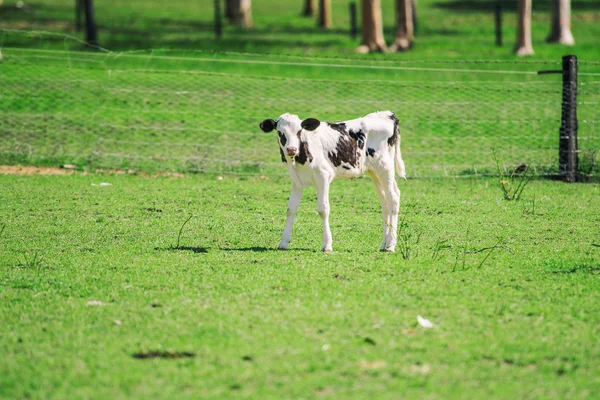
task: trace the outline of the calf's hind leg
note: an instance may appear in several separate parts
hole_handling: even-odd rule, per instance
[[[400,191],[395,180],[395,174],[393,168],[385,170],[381,177],[382,182],[384,187],[385,195],[389,212],[388,216],[389,228],[385,247],[382,251],[395,252],[395,248],[397,243],[397,237],[398,217],[400,202]]]
[[[382,211],[384,232],[381,246],[380,251],[384,251],[386,249],[387,245],[386,241],[389,234],[390,218],[388,207],[387,200],[385,196],[385,192],[382,184],[377,174],[373,170],[368,170],[367,173],[371,178],[373,182],[382,207]]]

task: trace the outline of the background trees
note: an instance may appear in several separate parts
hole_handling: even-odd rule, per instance
[[[390,49],[393,51],[404,51],[409,49],[412,47],[414,36],[414,0],[396,0],[396,35],[395,40]]]
[[[225,5],[225,15],[229,22],[234,25],[238,26],[242,28],[249,28],[253,26],[252,16],[251,11],[251,0],[226,0]]]
[[[383,32],[383,26],[380,0],[361,0],[362,22],[362,35],[361,44],[357,50],[359,53],[378,52],[385,51],[386,47]]]
[[[548,42],[569,45],[573,45],[575,41],[571,31],[571,0],[552,0],[551,25],[551,31],[547,39]]]
[[[574,45],[574,38],[571,31],[571,5],[570,0],[552,0],[551,25],[551,32],[547,38],[547,42],[569,45]],[[522,56],[534,54],[531,36],[531,11],[532,7],[531,0],[519,0],[517,12],[517,39],[515,47],[515,54]]]
[[[319,6],[318,25],[322,28],[327,29],[331,28],[332,24],[331,4],[331,0],[319,0]]]
[[[304,5],[302,13],[303,16],[311,17],[315,15],[316,5],[316,0],[304,0]]]
[[[376,51],[380,52],[386,50],[385,41],[383,37],[383,24],[381,18],[381,5],[380,0],[362,0],[362,42],[356,51],[363,53]],[[404,51],[412,48],[414,37],[414,21],[415,17],[414,4],[414,0],[396,0],[395,4],[396,18],[396,35],[394,43],[390,46],[389,50],[394,51]]]
[[[382,13],[382,9],[381,0],[361,0],[361,42],[357,52],[407,51],[414,45],[416,21],[415,0],[394,0],[395,18],[395,35],[391,45],[386,46],[383,30]],[[547,42],[569,45],[575,44],[571,28],[571,0],[550,0],[552,6],[550,17],[550,31],[547,37]],[[519,55],[528,55],[533,54],[532,38],[531,34],[532,0],[517,0],[517,31],[514,52]],[[75,26],[78,32],[84,28],[86,41],[90,43],[98,43],[98,37],[93,0],[75,0]],[[232,25],[242,28],[249,28],[253,26],[252,9],[252,0],[218,0],[224,7],[226,20]],[[297,4],[302,6],[301,12],[303,16],[316,17],[317,26],[326,29],[332,28],[332,0],[303,0]],[[469,0],[473,3],[458,2],[424,4],[425,10],[433,7],[451,9],[460,13],[489,11],[490,7],[474,0]],[[455,33],[444,33],[444,29],[438,35],[447,36],[450,41]],[[339,10],[342,0],[337,0],[334,4]],[[485,19],[490,26],[493,19],[490,12],[490,19]]]
[[[522,56],[534,54],[531,38],[531,0],[519,0],[518,3],[517,38],[515,49],[515,54]]]

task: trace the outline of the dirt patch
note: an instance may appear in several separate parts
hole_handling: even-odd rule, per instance
[[[50,167],[17,166],[0,165],[0,174],[9,175],[72,175],[76,171],[67,169]]]
[[[106,169],[97,169],[93,171],[81,171],[71,168],[47,167],[26,166],[14,165],[0,165],[0,175],[71,175],[75,174],[86,175],[92,174],[105,175],[134,175],[144,177],[156,178],[159,177],[182,178],[186,175],[181,173],[165,172],[145,173],[147,172],[138,172],[134,170]]]
[[[187,352],[179,352],[157,351],[150,351],[146,352],[133,353],[132,357],[138,359],[162,358],[168,359],[179,358],[192,358],[196,356],[195,353]]]

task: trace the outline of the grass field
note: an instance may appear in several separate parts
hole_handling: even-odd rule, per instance
[[[180,178],[77,174],[72,176],[0,176],[0,208],[0,319],[0,398],[171,398],[175,397],[334,398],[466,398],[595,398],[600,394],[599,293],[600,251],[599,186],[542,181],[531,182],[520,202],[505,202],[495,180],[427,180],[402,182],[402,237],[408,254],[380,254],[380,211],[369,179],[336,182],[332,191],[333,255],[320,253],[320,218],[315,214],[315,191],[309,191],[300,209],[290,251],[275,251],[284,222],[288,181],[283,179],[190,176]],[[188,352],[196,356],[177,359],[135,358],[134,354],[159,355],[170,356]],[[417,325],[417,314],[431,320],[436,327],[428,330]],[[113,186],[95,186],[105,181]]]
[[[93,398],[484,398],[600,398],[600,185],[570,184],[540,178],[556,171],[561,92],[560,75],[536,76],[538,70],[560,68],[560,57],[568,52],[580,56],[579,129],[582,166],[596,179],[600,173],[598,103],[600,12],[596,1],[573,1],[573,31],[577,44],[571,48],[543,43],[549,29],[549,2],[534,2],[533,37],[536,56],[522,61],[512,55],[515,1],[505,1],[504,47],[493,47],[492,2],[418,0],[419,24],[415,49],[403,54],[356,55],[348,31],[347,2],[334,1],[334,28],[327,33],[315,28],[314,20],[300,17],[301,1],[253,1],[255,28],[245,32],[226,26],[222,40],[213,39],[211,1],[95,1],[101,46],[112,51],[92,51],[75,38],[73,0],[18,2],[5,0],[0,10],[0,206],[0,399]],[[334,254],[320,253],[321,228],[314,189],[305,191],[289,251],[275,251],[284,225],[289,183],[273,137],[258,132],[259,121],[290,111],[327,120],[345,120],[377,109],[393,109],[402,121],[402,148],[410,180],[399,182],[402,193],[400,243],[395,254],[378,253],[381,237],[380,207],[369,179],[334,182],[331,194]],[[524,162],[539,175],[525,187],[521,201],[504,201],[495,162],[509,170]],[[386,39],[393,38],[393,1],[383,0]],[[5,166],[1,164],[48,166],[49,171]],[[435,324],[430,330],[417,324],[418,314]],[[55,168],[74,163],[76,171]]]

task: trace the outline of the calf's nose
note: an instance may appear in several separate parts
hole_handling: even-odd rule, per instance
[[[286,150],[288,156],[292,156],[296,155],[297,151],[298,151],[296,147],[287,147]]]

